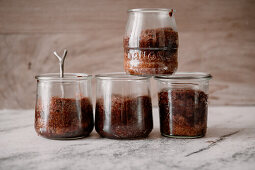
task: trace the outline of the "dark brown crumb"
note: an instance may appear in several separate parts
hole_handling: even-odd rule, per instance
[[[37,133],[42,136],[55,139],[60,138],[73,138],[87,136],[90,134],[93,129],[94,124],[93,119],[93,110],[91,102],[88,98],[83,98],[79,100],[68,98],[51,97],[50,103],[42,103],[42,101],[38,101],[37,106],[35,112],[35,128]]]
[[[173,9],[171,9],[170,13],[169,11],[169,16],[172,17],[173,13]]]
[[[125,97],[118,95],[112,95],[111,103],[107,105],[102,98],[98,99],[97,98],[96,107],[95,130],[103,137],[119,139],[124,139],[143,138],[148,136],[151,131],[153,127],[152,113],[152,109],[151,98],[147,96],[131,97],[125,96]]]
[[[178,33],[169,27],[165,27],[167,28],[147,29],[142,31],[140,36],[139,41],[138,47],[132,47],[132,42],[138,40],[131,40],[130,37],[124,37],[123,41],[124,51],[124,68],[127,73],[131,74],[142,75],[165,74],[171,74],[175,72],[178,66]]]
[[[159,98],[160,120],[160,130],[162,135],[173,136],[184,136],[188,137],[203,136],[205,135],[207,126],[207,107],[208,109],[207,100],[208,96],[202,91],[190,89],[163,89],[159,94]]]

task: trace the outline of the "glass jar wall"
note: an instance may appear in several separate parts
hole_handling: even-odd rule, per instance
[[[126,27],[126,31],[123,39],[124,55],[124,67],[125,71],[129,74],[140,75],[144,75],[173,74],[177,70],[178,64],[178,36],[176,24],[174,15],[175,11],[172,9],[132,9],[128,11],[128,19]]]
[[[84,137],[89,135],[93,129],[94,124],[93,119],[93,109],[91,99],[91,76],[86,74],[74,74],[68,73],[64,75],[64,78],[60,78],[58,74],[53,73],[51,74],[45,74],[36,76],[37,82],[37,91],[35,113],[35,129],[38,135],[48,138],[53,139],[62,139],[79,138]]]
[[[127,75],[124,73],[113,73],[107,74],[96,75],[97,90],[96,95],[96,104],[95,127],[96,131],[103,137],[118,139],[126,139],[143,138],[148,136],[151,131],[153,127],[152,112],[152,105],[151,101],[150,90],[149,77]]]
[[[158,100],[160,119],[160,131],[163,136],[179,138],[193,138],[202,137],[206,134],[207,124],[208,97],[209,80],[211,79],[211,75],[204,73],[180,73],[175,74],[171,76],[156,76],[155,78],[158,83]]]

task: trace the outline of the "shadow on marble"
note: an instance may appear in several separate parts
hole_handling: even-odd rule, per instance
[[[129,139],[111,139],[100,137],[100,136],[94,129],[92,132],[89,136],[83,138],[77,139],[58,140],[58,141],[62,141],[79,140],[95,140],[93,139],[100,140],[106,140],[104,139],[110,140],[123,141],[146,140],[144,139],[151,140],[163,139],[182,140],[187,140],[206,139],[219,139],[234,135],[240,132],[243,129],[233,128],[219,128],[211,127],[207,129],[207,131],[206,136],[201,138],[188,139],[182,138],[171,138],[162,136],[160,132],[159,128],[154,128],[147,138]]]
[[[154,128],[151,133],[150,133],[148,137],[144,138],[131,139],[108,139],[110,140],[128,141],[138,140],[153,139],[153,140],[156,139],[163,138],[165,137],[161,136],[160,131],[158,128]],[[107,139],[109,138],[105,138],[101,137],[100,136],[94,129],[88,137],[86,137],[78,139],[70,139],[73,140],[82,140],[95,139],[104,140],[102,139]],[[67,140],[62,140],[65,141]]]
[[[207,129],[207,132],[205,136],[201,138],[207,139],[214,138],[223,138],[234,135],[240,132],[243,129],[233,128],[219,128],[211,127]],[[159,128],[154,128],[152,132],[151,132],[147,138],[133,139],[109,139],[112,140],[120,140],[124,141],[133,140],[142,140],[147,139],[151,140],[162,139],[166,139],[169,137],[165,137],[161,135]],[[87,138],[91,139],[106,139],[108,138],[103,138],[95,131],[94,131],[86,138],[79,139],[82,140],[86,140]],[[171,139],[183,140],[183,138],[168,138]],[[193,139],[189,139],[191,140],[202,139],[200,138],[195,138]]]

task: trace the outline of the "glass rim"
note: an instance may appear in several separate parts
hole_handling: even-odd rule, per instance
[[[82,73],[64,73],[64,77],[61,78],[59,75],[61,74],[59,73],[47,73],[43,74],[37,75],[36,74],[35,79],[40,80],[85,80],[92,77],[93,76],[88,74]]]
[[[177,72],[172,75],[158,75],[154,77],[157,80],[205,80],[203,79],[208,80],[212,79],[212,78],[211,74],[202,72]]]
[[[176,10],[171,8],[136,8],[132,9],[129,9],[128,12],[170,12],[171,11],[176,12]]]
[[[150,76],[134,75],[127,74],[124,72],[113,72],[109,73],[104,73],[95,75],[96,80],[97,79],[110,80],[128,81],[137,80],[147,80],[152,77]]]

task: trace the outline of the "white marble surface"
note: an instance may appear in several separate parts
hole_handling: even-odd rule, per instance
[[[55,140],[50,140],[37,136],[33,127],[34,114],[33,110],[0,110],[0,169],[27,169],[93,169],[153,169],[151,170],[165,169],[255,169],[255,107],[209,107],[208,132],[204,138],[196,139],[172,139],[160,136],[159,129],[158,110],[154,108],[154,129],[151,134],[147,139],[139,140],[113,140],[100,138],[94,130],[90,137],[84,139],[63,141]]]

